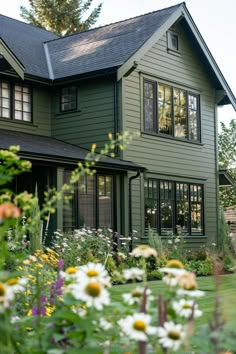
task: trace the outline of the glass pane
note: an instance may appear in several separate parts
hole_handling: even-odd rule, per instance
[[[176,137],[183,138],[187,137],[187,108],[186,91],[179,89],[174,88],[174,115],[175,135]]]
[[[23,120],[29,122],[31,121],[31,114],[26,112],[21,113],[23,114]]]
[[[199,140],[198,131],[198,101],[197,96],[192,95],[188,95],[188,108],[189,126],[189,139],[192,140]]]
[[[176,226],[177,226],[181,227],[182,231],[182,233],[186,234],[189,233],[189,189],[188,184],[180,183],[176,183],[176,203],[177,213]]]
[[[173,209],[174,200],[173,195],[173,184],[172,182],[164,181],[160,181],[160,223],[161,235],[168,235],[168,234],[173,232]]]
[[[98,193],[99,197],[98,202],[99,217],[98,224],[99,222],[99,227],[112,227],[112,207],[113,209],[112,202],[112,184],[113,180],[111,176],[99,176],[98,179]]]
[[[5,98],[3,98],[2,101],[2,107],[7,108],[11,107],[10,106],[10,102],[9,99]]]
[[[149,227],[155,230],[157,230],[157,201],[149,199],[146,199],[145,202],[145,228],[148,229]]]
[[[14,114],[14,118],[17,120],[22,120],[22,112],[20,111],[15,111]]]
[[[158,114],[159,128],[159,132],[165,134],[172,135],[172,91],[171,87],[163,85],[158,85]]]
[[[2,97],[7,98],[9,98],[9,92],[10,94],[9,89],[10,88],[3,88],[2,91]]]
[[[202,186],[198,185],[190,185],[191,205],[191,233],[192,235],[197,234],[203,234],[203,209],[202,198],[203,190]]]
[[[146,82],[148,81],[144,82],[144,129],[147,131],[153,131],[155,130],[154,117],[154,109],[155,111],[154,102],[154,96],[155,84],[150,82]]]
[[[2,111],[2,117],[6,118],[10,118],[10,110],[8,109],[3,108]]]
[[[79,226],[82,227],[88,227],[95,228],[96,226],[95,210],[96,204],[96,197],[95,180],[95,176],[84,176],[84,177],[80,182],[79,180],[78,189],[79,211],[78,216]]]
[[[23,95],[23,101],[26,102],[30,102],[30,95],[25,93]]]
[[[30,112],[30,104],[28,103],[23,103],[23,111],[26,112]]]
[[[15,101],[15,110],[20,110],[21,112],[22,108],[22,102],[20,101]]]

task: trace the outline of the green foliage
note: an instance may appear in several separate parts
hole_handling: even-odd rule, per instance
[[[230,123],[228,128],[222,121],[221,124],[221,132],[219,135],[218,141],[219,145],[218,149],[219,155],[219,164],[220,168],[227,170],[234,181],[236,181],[236,120],[232,119]],[[226,208],[227,207],[236,207],[236,182],[234,186],[226,187],[220,187],[219,195],[220,199],[220,203],[222,207]]]
[[[83,19],[91,7],[93,0],[29,0],[29,9],[21,5],[21,17],[29,23],[42,28],[63,36],[90,29],[97,21],[101,11],[102,3],[101,3],[91,11],[87,18]]]

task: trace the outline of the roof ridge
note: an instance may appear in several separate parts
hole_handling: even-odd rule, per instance
[[[53,32],[45,29],[45,28],[40,27],[29,23],[25,22],[22,20],[17,19],[3,14],[0,14],[0,16],[8,18],[8,19],[16,21],[24,25],[27,25],[38,29],[39,30],[53,34],[54,35],[59,37],[57,38],[54,39],[59,39],[63,37],[60,37]]]
[[[45,41],[44,43],[48,43],[54,41],[59,40],[70,37],[93,31],[116,24],[120,23],[133,19],[140,17],[142,17],[165,10],[170,9],[174,7],[178,7],[183,4],[185,4],[185,2],[180,2],[180,3],[164,8],[157,10],[151,11],[147,13],[124,19],[125,20],[122,20],[114,22],[93,28],[80,32],[74,33],[66,36],[60,37],[53,39]]]

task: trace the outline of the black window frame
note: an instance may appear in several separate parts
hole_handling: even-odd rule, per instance
[[[77,111],[78,105],[78,89],[76,85],[69,85],[71,86],[66,86],[61,88],[60,91],[60,111],[61,113],[65,113],[70,112]],[[67,95],[70,93],[63,93],[64,90],[71,90],[69,89],[74,89],[74,94],[73,99],[66,101],[63,102],[63,95]],[[63,105],[66,104],[73,104],[73,103],[75,104],[74,107],[68,108],[67,109],[63,108]]]
[[[8,84],[9,94],[9,113],[10,111],[9,117],[5,117],[1,114],[3,108],[1,104],[2,104],[2,100],[3,98],[1,94],[0,103],[1,107],[0,108],[0,119],[5,119],[3,120],[18,122],[22,124],[32,124],[33,122],[33,91],[32,86],[27,84],[23,84],[20,82],[15,82],[3,79],[1,79],[0,82],[2,83],[6,83]],[[22,119],[16,119],[15,116],[15,100],[16,102],[15,95],[15,89],[18,85],[21,89],[22,99],[17,101],[21,103],[21,110],[18,109],[17,111],[21,112],[22,118]],[[29,101],[25,101],[24,102],[23,97],[25,93],[23,88],[27,88],[28,90]],[[27,120],[23,119],[24,117],[24,113],[25,113],[29,114],[30,120]],[[24,103],[29,105],[29,111],[25,110],[24,109]]]
[[[155,230],[159,235],[163,237],[167,236],[168,232],[163,233],[161,229],[161,197],[160,184],[163,182],[171,183],[173,191],[173,207],[172,224],[172,228],[171,232],[174,234],[177,234],[177,228],[178,224],[177,215],[177,184],[183,184],[188,186],[188,229],[184,232],[185,236],[194,237],[201,237],[205,235],[205,221],[204,212],[205,208],[204,197],[204,184],[200,183],[196,183],[183,181],[175,181],[167,179],[147,178],[145,181],[145,186],[146,190],[144,190],[145,208],[145,229],[148,230],[149,226],[146,214],[146,209],[147,205],[150,205],[149,200],[153,199],[149,197],[149,185],[153,185],[154,180],[157,187],[156,194],[155,204],[155,222],[156,226]],[[191,188],[194,186],[201,188],[201,225],[202,232],[193,232],[191,213],[192,213],[192,207],[194,203],[191,199]]]
[[[191,90],[189,90],[179,87],[176,85],[172,85],[154,80],[148,78],[144,78],[143,81],[143,132],[148,134],[153,134],[159,136],[163,136],[167,138],[172,138],[176,139],[180,141],[186,141],[194,143],[201,143],[201,115],[200,94],[196,93]],[[160,132],[159,122],[158,91],[158,86],[169,87],[171,90],[171,134],[167,133]],[[186,137],[179,137],[175,135],[175,123],[174,106],[175,108],[174,101],[174,89],[184,91],[186,95],[186,116],[187,118],[186,123],[187,129],[187,133]],[[152,115],[153,117],[153,121],[152,125],[154,130],[146,129],[145,102],[145,98],[144,94],[145,90],[145,83],[153,85],[153,91],[155,95]],[[190,127],[189,123],[190,121],[189,98],[191,96],[195,97],[197,101],[196,119],[197,125],[197,139],[191,139],[190,134]]]

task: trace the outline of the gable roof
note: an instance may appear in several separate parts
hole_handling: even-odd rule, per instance
[[[184,3],[181,3],[170,7],[122,21],[61,38],[52,33],[40,28],[0,15],[0,36],[12,52],[24,66],[26,74],[48,79],[52,82],[61,81],[90,74],[91,75],[112,70],[117,71],[118,80],[124,76],[138,61],[176,21],[183,20],[182,22],[194,42],[194,46],[204,62],[219,93],[218,105],[231,103],[236,111],[236,100],[232,92],[195,24]]]
[[[33,134],[19,132],[0,129],[0,149],[8,149],[12,145],[20,145],[20,155],[25,158],[54,162],[65,164],[71,164],[76,165],[80,161],[84,161],[89,151],[76,145],[71,144],[55,139],[55,138],[37,135],[37,137]],[[117,170],[143,171],[145,168],[139,165],[129,161],[103,156],[97,164],[97,167],[104,167]]]
[[[59,37],[54,34],[41,28],[33,26],[17,20],[8,17],[0,14],[0,37],[5,43],[11,51],[23,65],[25,69],[25,73],[29,75],[37,76],[43,78],[49,78],[48,67],[44,50],[44,42],[50,40],[54,39]]]

